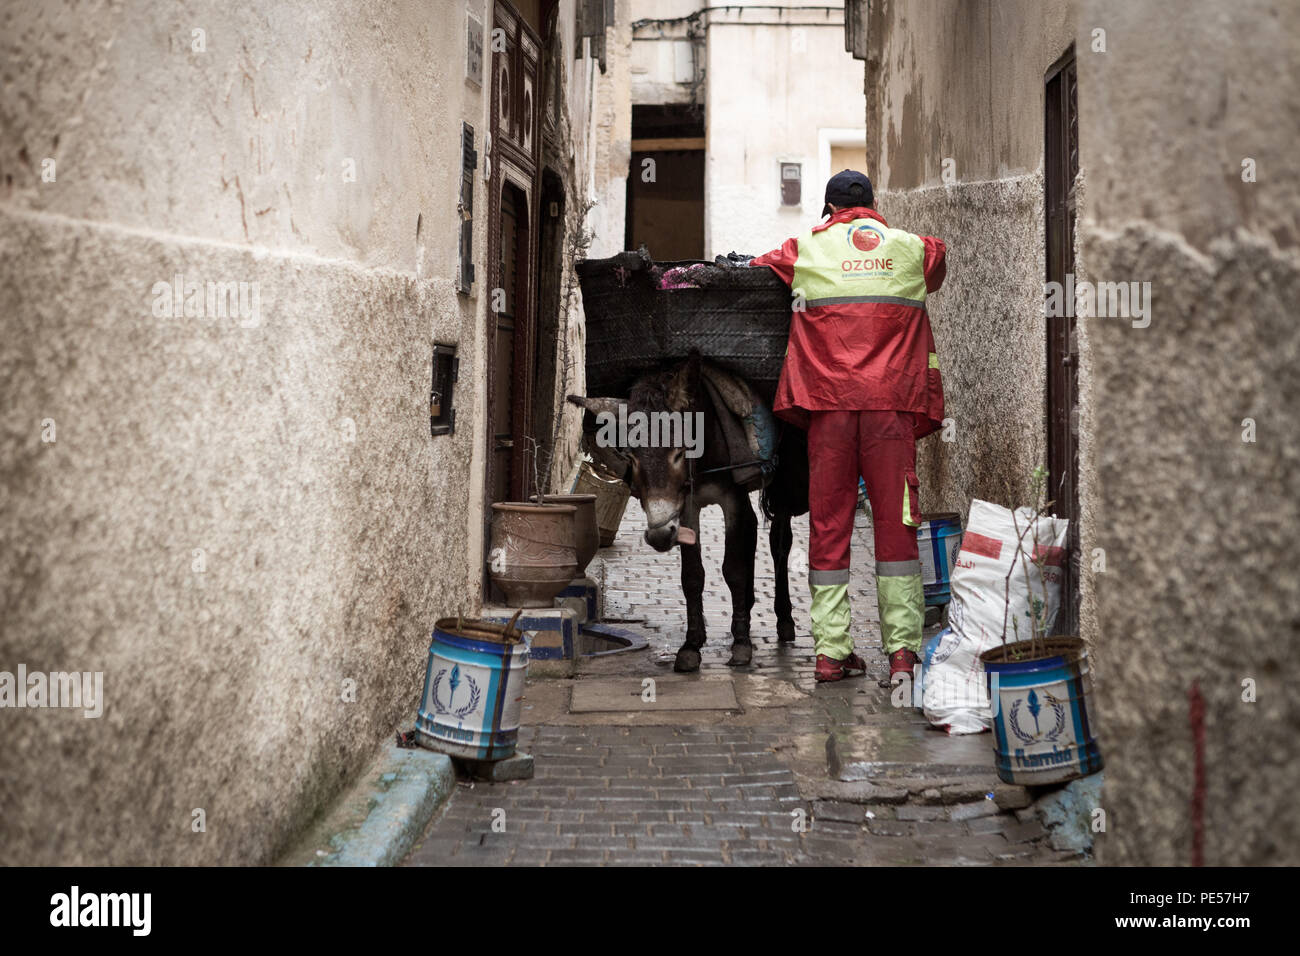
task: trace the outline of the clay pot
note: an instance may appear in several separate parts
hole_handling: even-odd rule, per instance
[[[575,524],[575,544],[577,552],[577,571],[574,577],[579,577],[584,574],[589,563],[596,554],[600,544],[596,513],[597,496],[593,494],[546,495],[543,503],[572,505],[576,507]],[[533,496],[532,501],[539,501],[538,496]]]
[[[509,606],[525,608],[551,607],[554,599],[570,582],[577,572],[577,550],[575,544],[575,519],[577,508],[570,504],[539,504],[516,502],[492,504],[490,575],[493,581],[506,595]]]

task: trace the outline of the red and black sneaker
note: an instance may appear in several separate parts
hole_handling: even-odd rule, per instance
[[[915,653],[907,649],[901,649],[890,654],[890,684],[898,683],[899,675],[906,675],[909,680],[914,678],[914,669],[918,659]]]
[[[847,677],[860,676],[866,672],[866,667],[863,661],[855,653],[851,653],[846,658],[839,660],[821,654],[817,655],[815,678],[817,682],[829,682],[838,681]]]

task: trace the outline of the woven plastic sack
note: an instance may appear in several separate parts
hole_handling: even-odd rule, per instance
[[[1050,635],[1059,609],[1069,520],[1047,516],[1037,517],[1029,507],[1013,511],[979,499],[973,500],[952,578],[948,628],[930,640],[924,650],[922,705],[926,720],[951,734],[978,733],[991,727],[991,714],[980,654],[1004,642],[1030,639],[1033,632],[1033,602],[1043,602],[1045,633]],[[1042,573],[1034,559],[1036,553],[1044,557]],[[1013,561],[1016,567],[1007,582]]]

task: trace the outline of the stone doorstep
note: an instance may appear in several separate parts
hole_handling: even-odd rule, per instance
[[[281,866],[396,866],[410,850],[432,818],[455,790],[455,774],[451,757],[422,748],[400,748],[390,741],[352,788],[340,796],[303,838],[276,863]]]

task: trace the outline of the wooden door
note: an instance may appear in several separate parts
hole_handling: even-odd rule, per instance
[[[490,141],[488,286],[483,293],[488,297],[486,502],[527,500],[532,484],[530,447],[535,355],[538,177],[539,144],[540,42],[537,35],[509,2],[495,0],[493,28],[502,30],[503,43],[492,43]],[[490,523],[492,510],[486,506],[484,520]],[[491,536],[485,533],[485,560]],[[485,574],[485,594],[490,588]]]
[[[1048,499],[1054,501],[1054,515],[1070,519],[1069,557],[1062,589],[1062,603],[1055,630],[1060,634],[1078,634],[1080,553],[1078,490],[1078,354],[1075,316],[1047,317],[1047,461],[1049,476]],[[1073,274],[1076,213],[1074,185],[1079,168],[1076,65],[1073,48],[1049,70],[1046,78],[1045,119],[1046,280],[1066,286],[1067,277]]]

